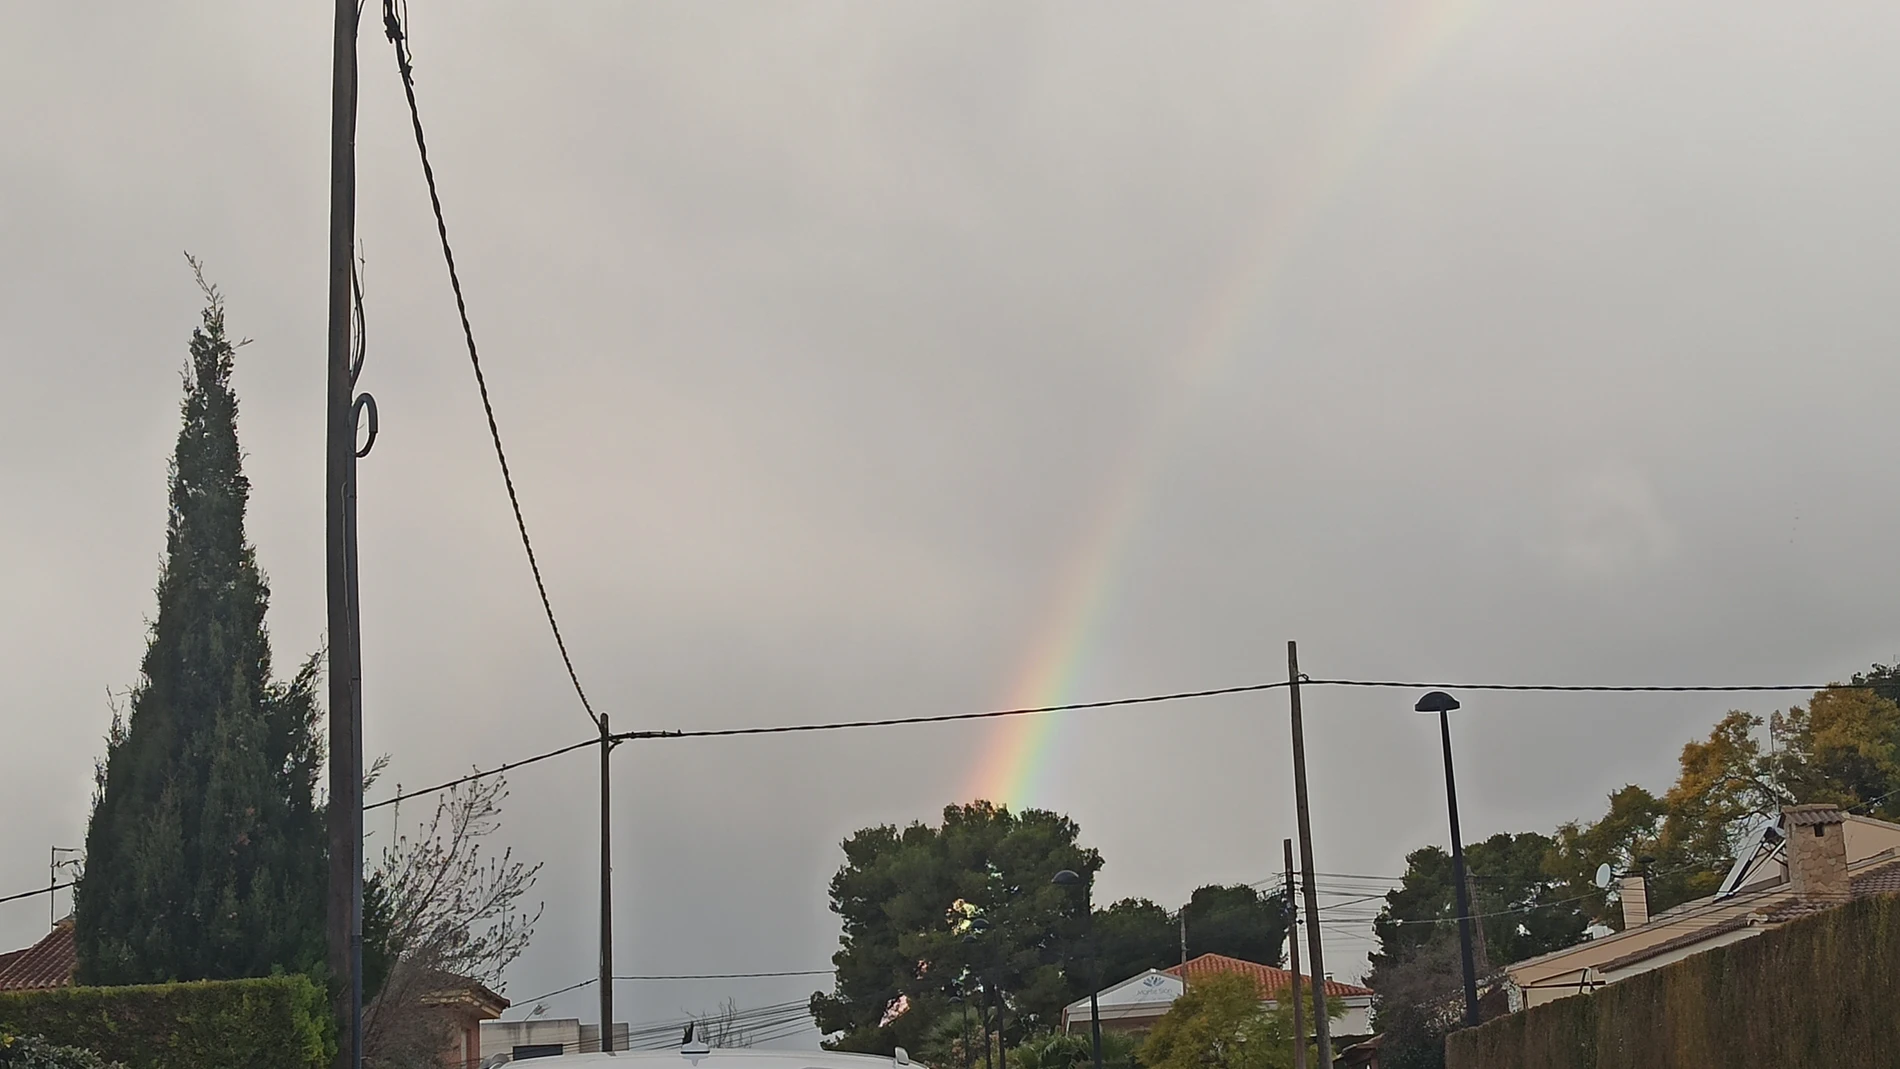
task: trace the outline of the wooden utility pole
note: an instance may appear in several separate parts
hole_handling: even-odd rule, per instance
[[[1284,839],[1283,844],[1286,874],[1284,895],[1288,916],[1288,935],[1294,1051],[1293,1060],[1295,1069],[1307,1069],[1306,1052],[1306,1034],[1302,1001],[1302,983],[1298,939],[1298,908],[1294,892],[1294,878],[1293,845],[1291,839]]]
[[[355,432],[351,359],[355,202],[354,145],[357,103],[357,0],[336,0],[333,51],[331,191],[328,261],[326,438],[326,572],[329,661],[329,789],[328,824],[329,875],[326,899],[327,961],[337,987],[333,1008],[338,1025],[337,1069],[361,1069],[361,1001],[362,756],[359,652],[349,543],[354,492]]]
[[[612,898],[611,879],[612,866],[610,825],[611,801],[610,778],[610,755],[613,743],[609,726],[609,715],[604,712],[599,715],[600,743],[600,787],[601,797],[600,828],[601,832],[599,950],[599,1006],[601,1018],[601,1037],[599,1049],[604,1052],[614,1051],[613,1020],[614,1015],[613,996]]]
[[[1289,640],[1287,646],[1292,750],[1296,799],[1296,808],[1303,890],[1308,922],[1308,935],[1314,981],[1314,1016],[1319,1062],[1322,1069],[1330,1069],[1332,1062],[1330,1027],[1323,987],[1325,975],[1318,911],[1311,829],[1296,642]]]

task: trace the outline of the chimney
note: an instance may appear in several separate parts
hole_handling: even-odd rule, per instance
[[[1641,873],[1636,873],[1622,876],[1618,885],[1618,894],[1623,914],[1625,931],[1647,924],[1649,918],[1646,879]]]
[[[1782,812],[1791,889],[1803,898],[1818,902],[1845,902],[1851,897],[1844,837],[1844,814],[1838,806],[1819,804],[1784,807]]]

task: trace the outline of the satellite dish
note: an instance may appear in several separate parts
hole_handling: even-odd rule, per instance
[[[1613,881],[1613,868],[1607,863],[1603,863],[1596,871],[1594,881],[1595,885],[1601,889],[1609,889]]]

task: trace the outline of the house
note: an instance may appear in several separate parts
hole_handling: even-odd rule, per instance
[[[1101,1026],[1105,1031],[1138,1032],[1150,1030],[1193,981],[1216,975],[1239,974],[1254,977],[1260,989],[1263,1004],[1272,1009],[1290,988],[1294,975],[1287,970],[1217,954],[1205,954],[1165,970],[1150,970],[1096,993]],[[1326,995],[1344,1002],[1346,1013],[1332,1022],[1332,1033],[1341,1036],[1363,1036],[1371,1033],[1371,990],[1327,978]],[[1090,1029],[1090,1000],[1086,997],[1063,1008],[1061,1026],[1065,1033]]]
[[[451,1037],[442,1057],[443,1069],[477,1069],[483,1062],[482,1023],[496,1020],[512,1003],[477,981],[448,974],[440,974],[438,986],[420,1000],[423,1005],[446,1018]]]
[[[1589,990],[1662,967],[1703,951],[1748,939],[1800,917],[1829,909],[1855,898],[1900,892],[1900,824],[1849,814],[1832,805],[1785,806],[1776,823],[1759,828],[1746,843],[1718,892],[1650,917],[1642,877],[1625,877],[1620,888],[1625,924],[1623,930],[1584,943],[1513,964],[1504,971],[1513,1012]]]
[[[76,953],[72,917],[59,920],[48,935],[30,947],[0,955],[0,991],[21,991],[71,986],[76,968]]]
[[[536,1058],[600,1052],[600,1025],[584,1024],[577,1018],[531,1018],[513,1021],[488,1020],[481,1024],[481,1043],[491,1065]],[[629,1025],[617,1021],[614,1025],[614,1050],[628,1050]]]

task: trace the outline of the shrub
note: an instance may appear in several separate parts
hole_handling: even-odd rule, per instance
[[[123,1069],[114,1063],[109,1064],[92,1052],[80,1048],[56,1046],[39,1037],[19,1036],[0,1031],[0,1069]]]
[[[324,1069],[335,1052],[332,1027],[323,991],[303,975],[268,978],[103,988],[83,987],[0,993],[0,1031],[45,1037],[48,1042],[94,1051],[131,1069]]]

